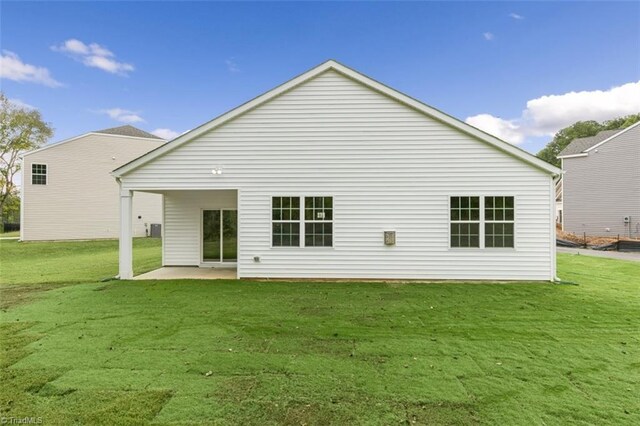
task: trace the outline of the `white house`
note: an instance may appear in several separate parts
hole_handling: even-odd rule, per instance
[[[119,218],[118,185],[109,174],[112,170],[164,144],[164,140],[131,126],[124,126],[84,134],[23,154],[22,159],[23,178],[21,188],[21,237],[22,241],[115,238],[119,236]],[[145,236],[151,223],[162,223],[162,196],[148,193],[137,194],[136,201],[131,210],[132,236]]]
[[[112,172],[120,184],[121,213],[120,278],[132,278],[131,214],[134,191],[164,194],[163,264],[208,267],[237,267],[237,278],[291,278],[555,280],[555,179],[561,171],[542,160],[336,62],[328,61]]]

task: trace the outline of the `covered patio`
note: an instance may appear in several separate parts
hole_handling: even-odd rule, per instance
[[[238,191],[234,189],[167,189],[134,187],[120,192],[120,214],[119,279],[237,279],[238,241],[237,235],[238,229]],[[163,195],[162,252],[162,268],[134,277],[132,265],[132,200],[135,192],[150,192]]]
[[[186,266],[184,267],[162,267],[152,271],[138,275],[133,278],[135,280],[165,280],[188,279],[211,280],[228,280],[237,279],[237,272],[236,268],[216,268],[196,267]]]

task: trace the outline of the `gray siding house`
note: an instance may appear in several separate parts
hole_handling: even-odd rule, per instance
[[[562,180],[562,230],[580,235],[584,233],[593,236],[615,236],[640,238],[640,122],[623,130],[603,131],[592,137],[576,139],[559,154],[564,174]]]

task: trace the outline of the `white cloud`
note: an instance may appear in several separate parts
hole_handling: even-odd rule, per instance
[[[225,63],[229,72],[235,73],[240,72],[238,65],[234,59],[235,58],[230,58],[225,60]]]
[[[51,87],[59,87],[63,84],[54,79],[47,68],[32,65],[24,63],[15,53],[5,50],[3,50],[0,56],[0,78],[4,78],[15,81],[22,82],[31,82],[40,84]]]
[[[34,110],[37,108],[19,99],[15,98],[10,98],[9,100],[11,104],[18,108],[28,110]]]
[[[640,113],[640,81],[611,88],[607,90],[600,90],[573,92],[557,95],[548,95],[527,101],[526,106],[520,117],[509,119],[504,119],[488,114],[481,114],[467,118],[466,122],[485,131],[509,142],[516,144],[520,143],[528,137],[546,136],[551,137],[559,130],[576,122],[589,120],[604,121],[631,114]]]
[[[509,18],[510,17],[517,20],[523,20],[524,18],[524,16],[523,16],[513,12],[509,14]]]
[[[484,34],[483,32],[483,38],[484,36],[485,40],[490,41],[494,40],[495,37],[493,33],[489,32],[485,32]]]
[[[114,53],[109,50],[105,47],[95,43],[86,44],[79,40],[75,39],[69,39],[59,45],[50,47],[53,51],[64,53],[90,67],[94,67],[113,74],[126,75],[135,69],[133,65],[126,63],[117,61]]]
[[[512,120],[507,120],[487,114],[480,114],[475,116],[469,117],[465,120],[467,123],[501,139],[514,144],[518,144],[524,141],[524,136],[520,130],[519,126]]]
[[[98,111],[102,113],[106,114],[114,120],[126,123],[131,123],[144,122],[145,120],[140,116],[138,112],[133,111],[119,108],[114,108]]]
[[[180,133],[167,128],[159,128],[151,132],[153,134],[161,138],[166,140],[170,140],[174,139],[180,135]]]

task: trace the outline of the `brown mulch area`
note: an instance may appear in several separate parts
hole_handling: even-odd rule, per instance
[[[618,240],[618,236],[607,237],[595,236],[588,236],[587,234],[586,239],[587,245],[603,245],[607,244],[614,243]],[[557,238],[574,242],[580,244],[584,244],[585,237],[582,235],[578,235],[571,233],[562,231],[561,229],[556,229],[556,234]],[[632,240],[628,238],[620,237],[620,240]]]

